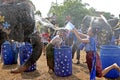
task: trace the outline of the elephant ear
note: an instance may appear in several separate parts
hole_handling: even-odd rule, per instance
[[[87,32],[88,27],[89,28],[92,17],[93,16],[90,16],[86,15],[82,20],[81,28],[82,32],[86,34]]]
[[[112,34],[111,26],[107,23],[105,22],[107,21],[103,21],[105,20],[100,17],[96,17],[91,24],[93,24],[91,26],[96,28],[98,31],[96,34],[97,34],[98,45],[101,46],[99,45],[109,44],[109,40],[111,40],[112,36],[111,38]]]
[[[115,28],[119,21],[120,20],[116,18],[114,19],[109,19],[108,22],[111,26],[113,28]]]

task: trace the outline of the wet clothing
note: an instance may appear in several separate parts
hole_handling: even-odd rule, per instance
[[[80,58],[80,51],[83,50],[83,49],[85,45],[84,43],[80,43],[76,51],[78,52],[76,52],[77,54],[76,53],[77,56],[76,58],[79,62]]]
[[[50,42],[47,46],[46,49],[46,54],[47,64],[50,70],[51,68],[54,72],[54,47],[60,47],[58,46],[62,43],[62,39],[58,36],[60,35],[56,35]]]
[[[78,61],[80,60],[80,49],[79,49],[79,44],[81,43],[77,40],[77,38],[74,33],[71,32],[69,33],[69,37],[73,38],[73,43],[71,47],[72,47],[72,59],[74,58],[75,52],[76,52],[77,55],[77,57],[76,57]],[[76,51],[77,51],[77,52]]]
[[[87,52],[86,59],[87,65],[90,72],[91,72],[92,68],[92,65],[93,57],[96,56],[96,76],[98,77],[102,77],[102,66],[100,58],[97,52],[96,43],[94,38],[92,37],[89,38],[90,42],[91,43],[86,44],[85,48],[86,54]],[[94,52],[95,52],[95,53],[94,54]]]
[[[95,51],[96,52],[97,51],[95,39],[94,37],[90,37],[90,39],[89,37],[90,43],[87,43],[85,46],[85,51]]]
[[[57,47],[61,45],[62,41],[63,41],[62,38],[59,37],[59,35],[57,35],[49,42],[51,43],[55,46]]]
[[[80,57],[80,52],[79,45],[79,41],[75,42],[74,42],[72,46],[72,58],[73,60],[76,50],[77,52],[77,57],[78,61]]]
[[[54,47],[53,49],[54,45],[53,45],[50,43],[49,43],[46,48],[46,53],[47,65],[49,68],[50,70],[51,68],[54,72]]]
[[[70,32],[69,35],[69,37],[73,37],[73,41],[76,42],[77,40],[77,38],[74,33]]]
[[[108,43],[111,45],[115,45],[115,41],[116,37],[114,36],[112,36],[112,38],[110,42]]]
[[[102,77],[102,66],[100,58],[97,52],[96,54],[96,76],[98,77]],[[86,58],[87,65],[90,73],[92,68],[92,63],[94,52],[90,51],[89,52],[85,52],[87,53]]]

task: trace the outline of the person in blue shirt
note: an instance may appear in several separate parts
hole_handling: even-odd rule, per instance
[[[76,50],[77,52],[77,60],[78,60],[77,62],[79,65],[80,61],[79,63],[80,58],[80,54],[79,56],[80,51],[78,50],[79,44],[79,40],[78,42],[77,38],[74,33],[70,32],[69,32],[66,40],[65,41],[65,45],[70,46],[72,49],[72,58],[73,60]]]
[[[80,43],[74,33],[70,33],[73,34],[70,36],[73,36],[73,40],[72,49],[72,60],[74,57],[76,51],[76,57],[77,61],[76,64],[79,64],[80,62],[80,47],[79,49],[80,44],[79,46]]]
[[[119,45],[120,40],[118,36],[117,38],[114,33],[114,31],[111,39],[109,42],[109,45]]]
[[[96,76],[98,77],[102,77],[107,74],[110,70],[115,69],[117,69],[120,73],[120,67],[115,63],[107,67],[103,70],[102,71],[102,66],[100,58],[97,52],[96,44],[94,36],[95,36],[96,32],[96,28],[90,27],[89,27],[87,35],[80,33],[79,34],[76,28],[75,28],[72,30],[71,31],[75,34],[79,41],[86,44],[85,48],[86,54],[86,62],[90,73],[92,69],[92,63],[94,55],[96,56],[96,66],[95,64],[96,68]]]

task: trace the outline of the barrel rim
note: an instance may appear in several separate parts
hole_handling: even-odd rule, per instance
[[[52,47],[55,49],[71,49],[71,47],[67,46],[63,46],[59,47]]]
[[[115,45],[102,45],[101,47],[100,45],[100,49],[120,49],[120,47]],[[107,46],[108,46],[110,47],[108,48]]]

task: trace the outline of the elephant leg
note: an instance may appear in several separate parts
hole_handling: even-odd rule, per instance
[[[35,38],[31,39],[35,41],[32,41],[33,51],[28,60],[21,66],[15,69],[11,70],[11,73],[20,73],[26,70],[38,60],[42,53],[42,43],[37,39],[36,39],[35,35],[34,37]]]
[[[32,65],[38,60],[42,53],[42,44],[39,46],[37,46],[33,48],[33,52],[30,56],[29,59],[22,65],[25,66],[30,67]]]

